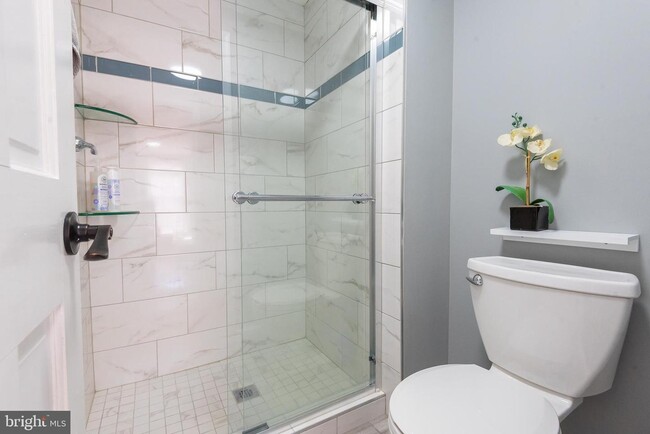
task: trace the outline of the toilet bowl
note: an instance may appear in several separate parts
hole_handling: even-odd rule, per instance
[[[492,365],[489,370],[475,365],[443,365],[419,371],[402,381],[392,393],[389,408],[389,430],[393,434],[560,434],[560,422],[578,406],[585,397],[601,393],[611,388],[628,323],[633,299],[640,295],[639,280],[631,274],[504,257],[470,258],[468,265],[472,300],[481,336]]]

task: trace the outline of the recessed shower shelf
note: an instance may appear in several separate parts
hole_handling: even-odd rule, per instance
[[[137,121],[130,117],[121,113],[98,107],[81,104],[75,104],[75,107],[83,119],[122,123],[126,124],[137,125]]]
[[[140,211],[89,211],[85,212],[81,212],[77,215],[86,217],[103,216],[107,216],[130,215],[135,215],[140,214]]]
[[[596,232],[572,231],[561,230],[527,231],[512,230],[506,227],[496,228],[490,230],[491,235],[501,236],[503,240],[569,246],[634,252],[638,252],[639,248],[639,234],[633,234],[604,233]]]

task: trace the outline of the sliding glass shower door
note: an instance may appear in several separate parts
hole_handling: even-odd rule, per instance
[[[374,209],[371,83],[372,68],[370,26],[372,13],[364,3],[341,0],[309,0],[304,4],[303,27],[290,25],[292,17],[285,21],[285,56],[289,46],[303,46],[304,56],[302,62],[264,54],[264,67],[285,68],[285,87],[277,87],[278,81],[262,80],[270,89],[239,85],[238,103],[240,135],[230,154],[238,153],[239,177],[230,183],[234,198],[228,218],[240,220],[240,233],[226,234],[239,249],[227,252],[229,279],[238,281],[240,290],[228,298],[240,300],[240,311],[236,313],[241,335],[229,335],[229,349],[238,348],[228,367],[230,424],[233,431],[255,432],[280,425],[370,386],[374,381],[374,308],[371,294],[374,258],[373,229]],[[242,48],[243,30],[238,28],[239,77],[247,75],[247,62],[240,62],[249,50]],[[287,29],[297,30],[291,40],[287,39]],[[238,27],[247,22],[238,20]]]

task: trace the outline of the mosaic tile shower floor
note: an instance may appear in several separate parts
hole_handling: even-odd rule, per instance
[[[261,395],[247,400],[244,409],[248,427],[266,422],[273,426],[275,418],[284,417],[302,409],[305,403],[314,403],[329,401],[337,394],[344,395],[355,388],[355,382],[336,365],[306,339],[302,339],[246,355],[244,370],[240,358],[210,364],[173,374],[99,391],[95,395],[86,430],[86,434],[123,433],[137,434],[210,433],[225,434],[229,432],[229,423],[235,427],[240,426],[242,418],[242,404],[237,404],[231,390],[254,383]],[[245,373],[242,381],[241,372]]]

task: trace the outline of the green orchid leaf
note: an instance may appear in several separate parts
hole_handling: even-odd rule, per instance
[[[524,188],[516,186],[501,185],[496,187],[496,191],[499,191],[506,190],[518,198],[521,202],[525,204],[526,202],[526,193]]]
[[[548,205],[549,209],[549,224],[554,222],[554,208],[550,201],[541,198],[531,202],[531,205],[534,205],[545,202]]]

